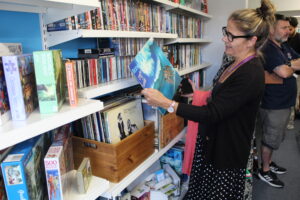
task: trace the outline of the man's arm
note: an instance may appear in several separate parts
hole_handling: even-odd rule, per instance
[[[273,70],[275,74],[276,74],[280,77],[283,78],[287,78],[292,76],[295,70],[293,70],[295,69],[291,67],[286,64],[282,65],[280,65],[274,68],[274,70]],[[300,67],[299,65],[299,69],[300,71]]]

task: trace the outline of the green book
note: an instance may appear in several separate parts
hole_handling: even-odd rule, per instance
[[[65,77],[63,65],[62,58],[61,50],[48,50],[44,51],[39,51],[33,52],[36,80],[38,96],[40,113],[51,113],[58,112],[63,103],[65,96]]]

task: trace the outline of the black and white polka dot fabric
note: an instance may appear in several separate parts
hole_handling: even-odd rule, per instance
[[[202,148],[204,144],[202,139],[198,138],[197,141],[196,147],[190,180],[189,189],[184,199],[187,200],[242,200],[243,198],[245,186],[245,169],[228,169],[222,170],[216,169],[210,164],[205,164],[205,159]]]

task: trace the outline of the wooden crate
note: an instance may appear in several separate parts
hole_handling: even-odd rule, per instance
[[[74,160],[75,167],[77,170],[81,162],[84,157],[89,157],[91,161],[92,171],[93,175],[104,178],[112,182],[118,182],[124,178],[127,175],[141,163],[154,152],[154,122],[149,121],[145,121],[145,127],[139,130],[116,144],[108,144],[74,136],[73,135],[72,142],[73,140]],[[93,147],[89,147],[84,144],[88,143],[96,145]]]
[[[159,137],[160,142],[159,143],[161,148],[165,147],[171,141],[183,130],[184,126],[184,120],[183,118],[178,116],[174,113],[169,113],[165,115],[160,117],[159,128]]]

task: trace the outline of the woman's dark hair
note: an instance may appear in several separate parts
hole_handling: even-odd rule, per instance
[[[257,40],[255,45],[255,49],[257,49],[262,46],[268,37],[270,28],[274,23],[275,21],[274,12],[275,14],[275,9],[274,5],[269,1],[271,0],[261,0],[261,7],[254,9],[245,9],[236,11],[231,14],[228,19],[234,21],[238,29],[247,35],[257,36]]]

